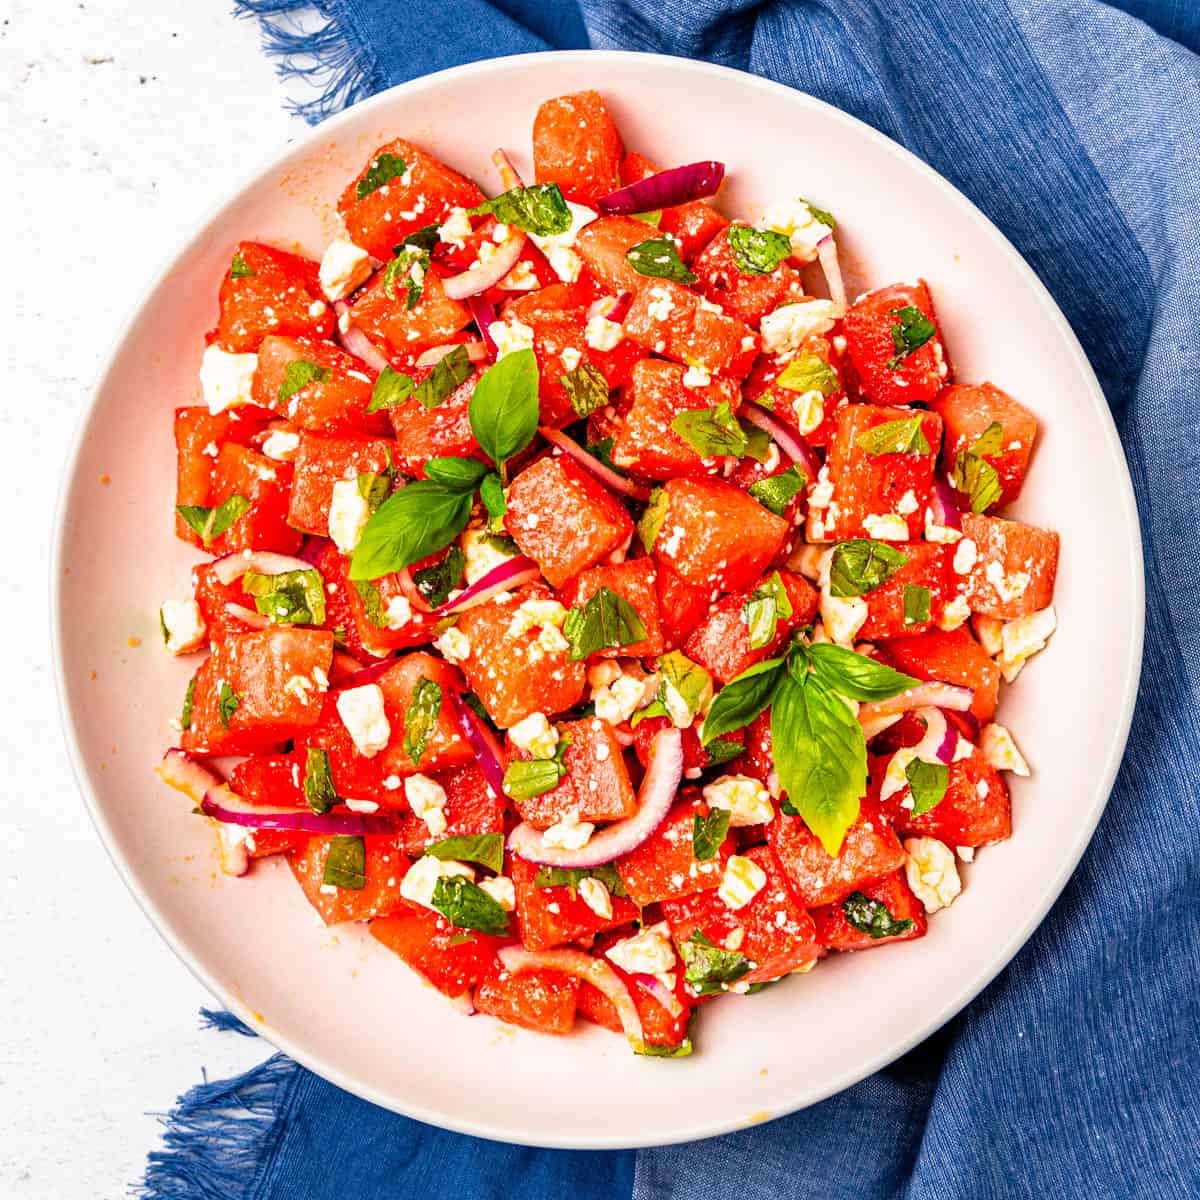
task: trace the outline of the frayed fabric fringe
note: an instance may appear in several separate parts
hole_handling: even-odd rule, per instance
[[[331,12],[330,0],[235,0],[235,15],[257,18],[263,31],[264,48],[282,78],[303,80],[309,87],[322,89],[309,100],[289,102],[289,109],[314,125],[377,90],[376,64],[353,46]],[[318,25],[313,19],[301,25],[301,15],[319,16],[324,22]]]

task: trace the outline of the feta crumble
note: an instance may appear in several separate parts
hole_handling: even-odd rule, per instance
[[[907,856],[905,868],[908,884],[916,896],[922,901],[927,913],[932,913],[950,905],[961,892],[961,885],[954,854],[945,844],[933,837],[908,838],[903,844]]]
[[[727,860],[721,883],[718,889],[718,896],[729,909],[736,910],[742,908],[752,900],[767,883],[767,874],[754,860],[744,856],[734,854]]]
[[[704,788],[702,793],[711,808],[724,809],[730,813],[730,827],[739,827],[763,824],[773,820],[775,812],[770,795],[765,787],[759,780],[743,775],[725,775]]]
[[[338,714],[359,752],[368,758],[372,757],[387,746],[391,735],[391,728],[385,710],[383,692],[379,685],[371,683],[339,693],[336,703]]]
[[[198,649],[203,645],[207,632],[207,627],[199,606],[194,599],[178,600],[165,600],[160,607],[160,619],[164,634],[165,648],[173,655],[181,655]]]
[[[330,536],[341,553],[348,556],[352,554],[371,515],[369,505],[361,493],[356,479],[335,481],[332,489],[328,523]]]
[[[213,415],[252,403],[252,383],[259,357],[255,353],[239,354],[230,353],[215,345],[209,345],[203,353],[199,375],[204,401]]]
[[[330,301],[342,300],[368,279],[371,273],[371,261],[369,253],[346,238],[339,237],[329,244],[323,256],[319,269],[319,281],[323,292]]]

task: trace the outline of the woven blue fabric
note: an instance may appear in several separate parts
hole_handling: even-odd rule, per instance
[[[961,1200],[1062,1197],[1114,1200],[1200,1196],[1200,1074],[1197,1069],[1200,859],[1200,652],[1197,530],[1200,526],[1200,350],[1193,299],[1200,274],[1200,4],[1195,0],[1125,0],[1119,8],[1088,0],[659,0],[416,0],[320,0],[325,29],[298,35],[288,21],[299,0],[239,0],[238,9],[259,15],[284,74],[317,75],[327,90],[303,111],[312,119],[380,88],[456,62],[556,46],[639,49],[709,58],[793,85],[844,108],[898,139],[961,187],[1030,260],[1070,319],[1105,387],[1130,463],[1144,527],[1148,597],[1145,676],[1129,750],[1110,805],[1088,854],[1045,924],[1001,977],[956,1020],[888,1070],[803,1113],[717,1140],[637,1153],[585,1154],[518,1149],[449,1134],[373,1109],[277,1056],[244,1078],[194,1089],[170,1118],[167,1149],[152,1160],[145,1193],[152,1197],[506,1197],[596,1200],[761,1200],[795,1194],[822,1200]]]

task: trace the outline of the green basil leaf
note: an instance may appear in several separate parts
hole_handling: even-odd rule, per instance
[[[698,860],[705,861],[714,858],[717,854],[728,833],[731,814],[729,810],[717,808],[711,810],[706,817],[698,812],[694,814],[692,840],[694,857]]]
[[[233,256],[230,271],[230,275],[232,279],[237,279],[255,276],[257,272],[249,265],[241,254],[236,252]]]
[[[983,432],[970,448],[970,453],[978,456],[989,455],[997,453],[1002,449],[1003,437],[1002,425],[998,422],[992,422]]]
[[[480,863],[498,874],[502,871],[504,855],[504,836],[500,833],[486,833],[477,835],[461,835],[445,838],[426,847],[424,854],[443,860]]]
[[[908,559],[903,553],[886,543],[867,539],[857,539],[836,544],[832,555],[830,573],[830,592],[835,597],[859,596],[872,592],[884,584],[896,571],[907,563]]]
[[[313,382],[327,382],[331,377],[331,369],[307,360],[297,359],[288,363],[285,368],[284,379],[279,388],[277,400],[280,405]]]
[[[677,1045],[663,1045],[642,1041],[631,1044],[634,1053],[640,1056],[674,1058],[690,1056],[694,1050],[694,1044],[690,1035]]]
[[[773,700],[771,716],[772,748],[781,789],[786,793],[783,810],[801,816],[832,858],[839,855],[846,832],[858,817],[867,782],[866,745],[862,727],[842,699],[814,673],[802,685],[789,675],[780,683]]]
[[[635,219],[657,228],[661,223],[663,213],[661,209],[643,213],[629,214]]]
[[[365,580],[350,580],[363,604],[367,620],[374,628],[381,629],[387,628],[387,622],[379,590],[373,582]]]
[[[468,523],[472,507],[472,495],[432,481],[416,481],[394,492],[370,518],[352,555],[349,575],[352,580],[374,579],[399,570],[447,546]]]
[[[578,661],[604,649],[636,644],[646,639],[646,628],[638,612],[624,597],[605,587],[601,587],[581,606],[572,607],[567,613],[563,626],[563,633],[570,644],[569,661]]]
[[[426,409],[432,409],[438,406],[469,378],[473,370],[467,349],[460,345],[445,355],[415,389],[413,393],[419,403]]]
[[[534,880],[534,886],[538,889],[555,886],[567,886],[574,895],[582,879],[589,878],[597,878],[614,897],[626,897],[627,892],[617,871],[610,863],[590,868],[564,868],[545,866],[540,868]]]
[[[658,666],[664,681],[659,692],[659,701],[665,701],[667,684],[677,693],[693,719],[707,704],[712,695],[713,683],[711,673],[688,658],[678,650],[661,655]]]
[[[308,747],[306,754],[306,765],[303,789],[306,800],[311,810],[319,814],[327,812],[340,801],[332,779],[329,756],[327,750]]]
[[[655,717],[669,717],[669,712],[661,700],[655,699],[648,705],[632,714],[630,718],[630,726],[635,729],[642,721]]]
[[[652,490],[648,504],[637,524],[638,535],[647,553],[651,553],[670,504],[669,497],[661,487],[657,487]]]
[[[440,240],[439,236],[440,226],[434,222],[404,236],[399,246],[414,247],[427,253],[432,252]],[[393,247],[393,253],[398,252],[399,247]]]
[[[413,583],[430,608],[435,608],[446,602],[451,591],[461,586],[463,579],[466,561],[465,554],[456,543],[451,546],[441,561],[428,567],[412,572]]]
[[[449,456],[430,459],[425,466],[425,472],[427,479],[452,489],[466,493],[471,493],[477,488],[488,473],[487,465],[475,459]]]
[[[475,439],[501,471],[507,459],[525,448],[532,440],[537,431],[539,412],[539,374],[535,353],[531,350],[520,350],[507,355],[485,371],[480,377],[470,400],[469,417]]]
[[[782,472],[751,484],[748,493],[764,507],[777,515],[783,515],[791,499],[802,490],[807,482],[807,475],[795,465]]]
[[[931,593],[929,588],[918,585],[905,585],[903,599],[903,618],[905,626],[909,626],[929,622],[931,618]]]
[[[398,156],[388,153],[382,153],[372,162],[363,177],[357,182],[356,197],[360,201],[392,180],[403,175],[407,169],[405,161]]]
[[[557,184],[551,183],[515,188],[466,211],[471,215],[491,214],[501,223],[515,226],[529,233],[545,237],[565,233],[572,224],[572,214]]]
[[[765,463],[770,456],[772,440],[768,433],[744,420],[739,417],[738,422],[746,441],[746,447],[742,457],[748,457],[760,463]]]
[[[818,207],[806,199],[802,201],[809,209],[815,220],[832,230],[836,229],[836,222],[833,216],[828,212]]]
[[[895,696],[917,685],[919,681],[869,657],[832,643],[818,643],[807,648],[807,654],[817,675],[831,689],[841,695],[860,702],[874,702]]]
[[[912,417],[885,422],[866,431],[856,438],[855,444],[873,456],[907,453],[930,454],[932,449],[922,430],[923,414],[918,414]]]
[[[705,935],[698,930],[678,948],[685,964],[685,981],[697,995],[710,995],[719,994],[751,971],[750,961],[738,952],[726,950],[717,946]]]
[[[565,764],[557,757],[550,759],[513,759],[506,770],[503,782],[503,789],[506,795],[516,800],[528,799],[547,793],[557,787],[567,772]]]
[[[449,937],[446,944],[450,947],[467,944],[475,944],[476,939],[470,932],[462,931],[458,931]]]
[[[710,767],[724,764],[741,755],[745,750],[745,745],[734,738],[723,737],[714,739],[704,747],[707,757],[706,766]]]
[[[365,844],[362,837],[337,835],[331,838],[325,862],[322,880],[323,884],[345,890],[362,890],[366,883],[366,867]]]
[[[860,891],[854,891],[842,902],[842,909],[848,923],[858,931],[866,934],[873,940],[896,936],[905,932],[912,926],[913,922],[908,918],[897,921],[882,902],[869,898]]]
[[[371,400],[366,410],[368,414],[400,405],[412,395],[415,387],[413,379],[407,374],[397,371],[390,366],[385,366],[377,378],[373,391]]]
[[[216,507],[185,505],[177,506],[177,511],[186,524],[199,536],[205,546],[209,546],[213,540],[223,534],[242,516],[252,507],[252,503],[245,495],[233,494]]]
[[[818,355],[810,352],[802,352],[796,356],[774,380],[776,385],[797,393],[804,394],[815,391],[826,397],[836,393],[840,386],[836,371],[827,361]]]
[[[694,284],[699,278],[684,264],[674,241],[665,236],[639,243],[626,252],[626,259],[636,272],[647,277],[668,279],[683,284]]]
[[[487,474],[480,483],[480,499],[488,513],[489,517],[493,523],[500,521],[507,512],[507,504],[503,482],[499,474],[493,472]]]
[[[615,439],[611,436],[594,443],[586,443],[585,448],[587,453],[618,474],[627,475],[626,471],[615,465],[612,459],[612,451]]]
[[[509,932],[509,915],[500,904],[480,887],[462,876],[443,876],[437,880],[430,903],[454,926],[464,929],[471,929],[494,936],[506,936]]]
[[[912,816],[919,816],[935,807],[944,799],[949,784],[949,766],[942,763],[932,763],[919,759],[910,760],[905,771],[913,801]]]
[[[891,326],[891,335],[896,353],[886,364],[888,368],[894,371],[898,369],[905,359],[930,340],[936,334],[936,328],[931,320],[915,306],[908,305],[891,310],[890,314],[897,319]]]
[[[750,594],[743,606],[743,613],[749,632],[749,647],[753,650],[760,649],[772,642],[776,636],[778,621],[789,618],[793,611],[789,596],[777,570],[760,587]]]
[[[607,381],[602,371],[592,363],[584,361],[572,370],[560,376],[559,382],[566,392],[573,409],[578,417],[585,418],[608,405],[610,398],[610,392]]]
[[[405,716],[405,730],[403,748],[414,766],[418,766],[432,736],[436,730],[441,713],[443,700],[443,688],[434,681],[422,676],[417,682],[413,690]]]
[[[727,239],[740,273],[748,275],[763,275],[772,273],[792,252],[789,237],[772,230],[759,230],[745,225],[733,224],[727,228]]]
[[[392,478],[390,473],[364,473],[357,475],[357,488],[360,495],[367,503],[368,509],[372,513],[378,510],[390,493]]]
[[[229,729],[232,717],[242,703],[241,698],[227,682],[221,682],[218,704],[218,712],[221,723],[224,728]]]
[[[744,455],[748,444],[746,436],[727,401],[722,401],[713,408],[690,409],[679,413],[671,422],[671,429],[685,441],[703,458],[725,455],[740,457]]]
[[[194,675],[189,681],[186,689],[180,719],[180,726],[182,730],[190,730],[194,706],[196,683],[196,679]]]
[[[722,735],[748,726],[772,701],[773,696],[785,673],[783,658],[773,658],[757,663],[726,684],[717,694],[705,718],[701,735],[702,742],[707,745]]]
[[[325,597],[324,582],[320,573],[315,569],[295,570],[272,575],[262,574],[252,570],[246,571],[241,580],[243,590],[255,598],[255,607],[259,613],[270,617],[275,623],[323,625],[325,620]]]
[[[429,266],[429,254],[417,247],[402,245],[383,271],[382,286],[385,293],[390,299],[396,299],[396,287],[401,284],[406,292],[406,310],[412,310],[419,303],[423,293],[425,274]]]
[[[982,513],[1001,499],[1003,490],[997,471],[989,462],[973,453],[959,452],[956,456],[951,481],[955,488],[969,497],[972,513]]]

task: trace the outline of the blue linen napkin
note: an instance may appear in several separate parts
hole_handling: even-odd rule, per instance
[[[1171,1198],[1200,1196],[1200,1071],[1196,1063],[1200,952],[1200,637],[1194,615],[1200,608],[1200,352],[1194,296],[1200,268],[1200,8],[1196,0],[1124,0],[1120,9],[1091,0],[588,0],[405,0],[320,0],[324,27],[301,35],[289,22],[299,0],[238,0],[239,11],[257,15],[284,74],[318,75],[329,86],[304,112],[310,121],[381,88],[457,62],[544,48],[625,48],[704,57],[796,86],[857,115],[912,149],[966,192],[1024,252],[1069,317],[1104,385],[1128,456],[1143,523],[1147,581],[1146,664],[1132,738],[1111,802],[1090,849],[1050,917],[1010,966],[957,1020],[890,1068],[822,1104],[767,1125],[697,1144],[631,1153],[539,1151],[469,1139],[390,1114],[343,1093],[279,1055],[238,1079],[193,1088],[169,1119],[165,1150],[151,1155],[143,1192],[152,1199],[289,1197],[324,1200],[389,1196],[606,1200],[761,1200],[798,1192],[818,1200],[972,1200],[995,1197]],[[208,1014],[222,1028],[238,1026],[227,1014]]]

